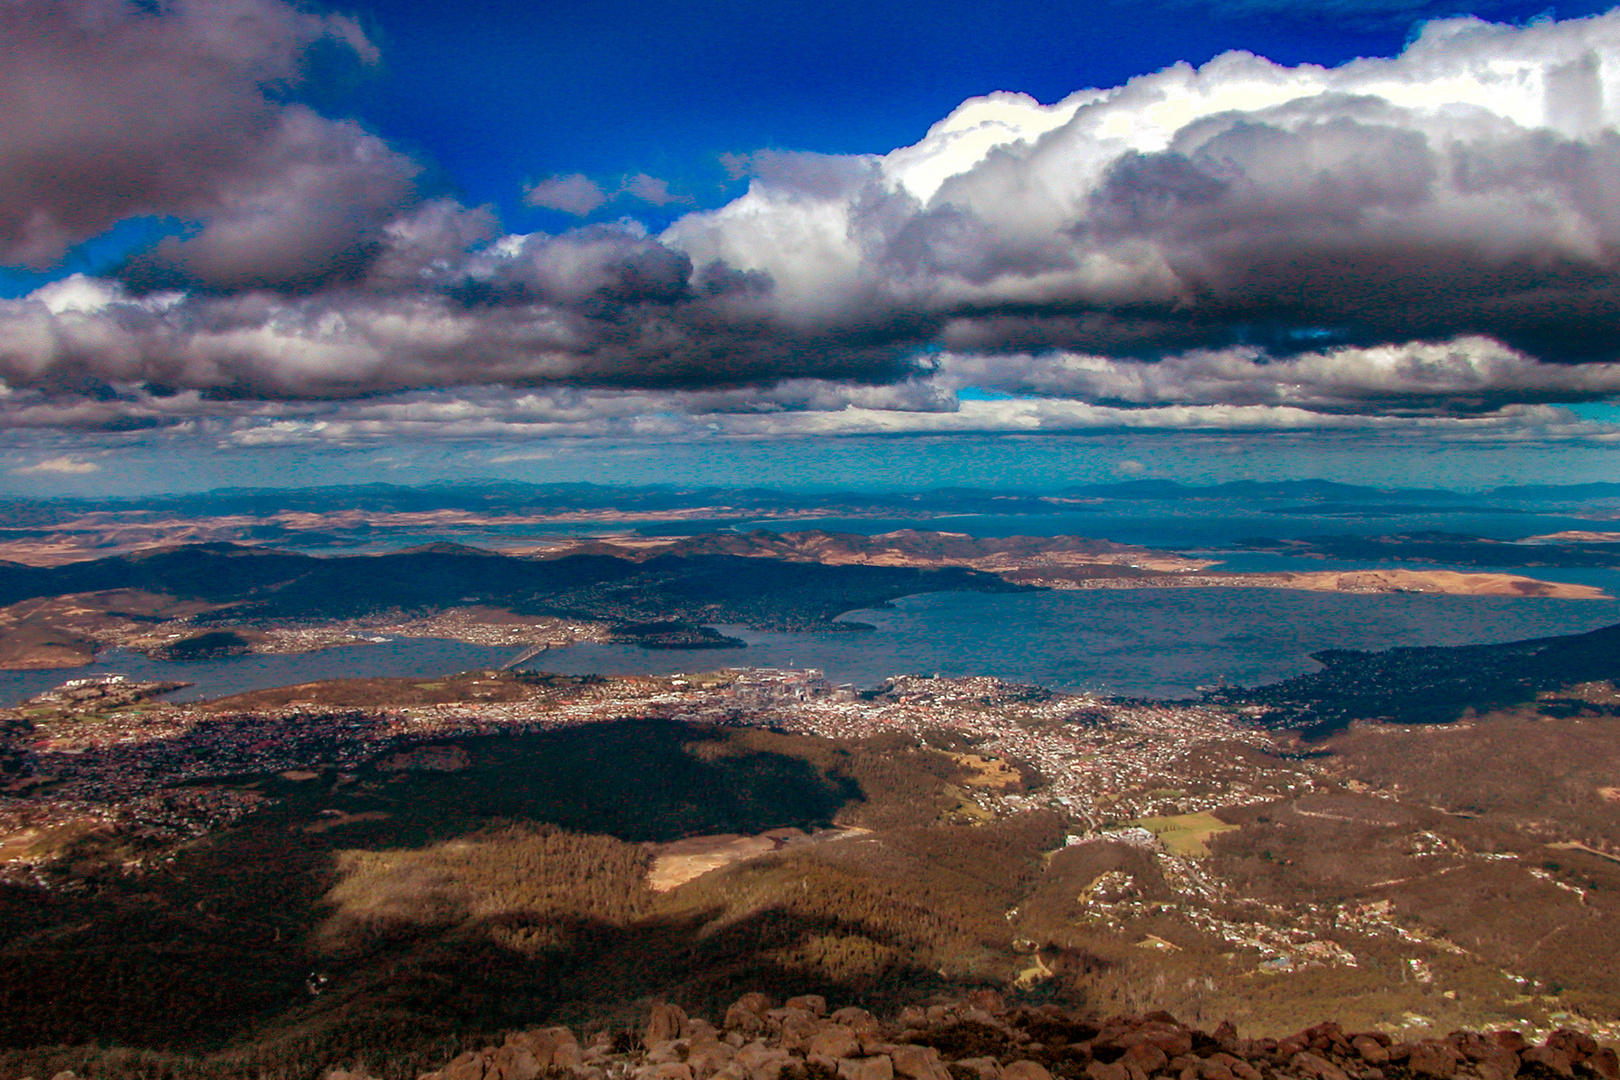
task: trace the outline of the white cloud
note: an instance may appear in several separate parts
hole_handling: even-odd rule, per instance
[[[1431,23],[1400,58],[1359,60],[1338,68],[1285,67],[1246,53],[1229,53],[1197,69],[1181,64],[1110,89],[1082,91],[1050,106],[1008,93],[967,102],[912,146],[867,158],[755,157],[757,178],[748,194],[726,207],[678,220],[664,238],[700,263],[710,259],[769,274],[788,314],[815,321],[938,318],[937,336],[958,349],[1002,350],[1038,347],[1154,355],[1249,338],[1286,352],[1304,332],[1390,342],[1484,332],[1546,356],[1583,357],[1620,346],[1611,318],[1620,292],[1620,138],[1620,17],[1619,13],[1519,29],[1465,19]]]
[[[1620,443],[1620,427],[1583,420],[1564,408],[1515,404],[1491,412],[1464,416],[1393,416],[1373,414],[1330,414],[1287,405],[1167,405],[1144,408],[1118,408],[1069,399],[954,400],[932,384],[918,387],[910,400],[862,401],[845,386],[801,386],[779,401],[738,393],[537,390],[515,396],[475,390],[412,395],[404,399],[319,405],[320,417],[293,421],[243,416],[214,424],[208,429],[226,445],[358,444],[429,440],[513,441],[554,440],[636,440],[669,441],[904,435],[1025,434],[1092,434],[1113,432],[1330,433],[1402,440]],[[528,449],[497,454],[495,462],[530,460],[549,451]],[[1137,464],[1122,461],[1117,468],[1122,475],[1136,475]]]
[[[73,277],[0,304],[0,420],[14,428],[188,429],[242,444],[377,438],[393,430],[472,438],[517,431],[662,437],[1138,428],[1420,430],[1608,438],[1545,406],[1620,395],[1620,13],[1516,28],[1463,19],[1430,24],[1399,58],[1286,67],[1240,52],[1046,103],[1005,92],[966,102],[915,144],[880,155],[752,154],[749,192],[726,206],[683,216],[658,237],[631,223],[585,226],[560,234],[501,235],[491,212],[413,196],[414,165],[359,128],[272,101],[241,71],[230,82],[268,133],[214,189],[197,235],[155,250],[130,282]],[[312,40],[353,30],[265,0],[230,0],[280,27],[251,54],[285,74]],[[532,184],[527,201],[583,216],[606,204],[610,193],[581,173]],[[675,201],[664,180],[636,173],[612,193],[663,206]],[[966,386],[1006,391],[1011,401],[957,401]],[[22,247],[57,250],[73,232]]]
[[[939,355],[935,372],[944,383],[1131,405],[1204,403],[1288,405],[1333,412],[1482,412],[1513,402],[1580,402],[1620,396],[1620,363],[1554,364],[1539,361],[1484,337],[1465,337],[1446,342],[1415,342],[1398,346],[1340,347],[1278,360],[1253,347],[1194,351],[1153,362],[1071,353],[1001,355],[948,353]]]
[[[621,189],[622,193],[652,205],[661,207],[674,203],[692,201],[671,192],[668,182],[663,179],[642,173],[625,176]]]
[[[560,211],[578,216],[586,216],[607,202],[607,197],[598,184],[581,174],[572,174],[553,177],[530,184],[525,191],[525,202],[531,205]]]
[[[96,463],[69,456],[60,456],[41,460],[31,465],[15,468],[10,471],[15,474],[59,474],[70,475],[94,473],[101,470],[101,466]]]

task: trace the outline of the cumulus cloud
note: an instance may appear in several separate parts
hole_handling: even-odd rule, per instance
[[[201,296],[167,292],[136,295],[114,284],[74,275],[18,300],[0,300],[0,376],[10,387],[65,392],[116,383],[141,383],[160,390],[195,389],[219,397],[293,398],[358,396],[421,387],[469,384],[730,385],[772,382],[790,371],[806,377],[890,379],[911,370],[906,343],[890,334],[854,340],[834,330],[780,325],[769,309],[769,280],[716,265],[693,270],[685,256],[634,230],[606,226],[559,236],[508,237],[455,268],[428,264],[409,275],[410,257],[383,259],[416,287],[432,279],[436,287],[357,289],[292,299],[249,293]]]
[[[1052,106],[1004,93],[966,103],[918,144],[881,157],[780,163],[735,204],[676,222],[667,238],[692,255],[768,272],[804,316],[912,319],[952,347],[989,352],[1057,348],[1149,357],[1246,342],[1283,354],[1329,341],[1372,344],[1482,333],[1549,359],[1611,356],[1620,341],[1616,312],[1620,241],[1620,14],[1517,29],[1466,19],[1430,24],[1399,58],[1356,61],[1338,68],[1283,67],[1249,54],[1226,54],[1197,70],[1182,64],[1111,89],[1080,92]]]
[[[636,173],[625,177],[621,188],[622,192],[633,198],[660,207],[689,200],[672,192],[666,180],[643,173]]]
[[[531,184],[525,190],[525,202],[532,206],[556,210],[578,216],[588,215],[603,205],[607,200],[607,196],[598,184],[582,174],[554,176]]]
[[[243,417],[201,427],[224,445],[236,447],[381,444],[429,439],[468,440],[580,439],[624,441],[942,435],[1090,435],[1103,433],[1322,434],[1410,440],[1620,443],[1620,427],[1583,420],[1563,408],[1517,404],[1494,413],[1463,417],[1411,417],[1327,414],[1290,406],[1186,405],[1122,408],[1061,399],[954,400],[942,408],[905,408],[902,403],[846,401],[841,407],[766,407],[754,394],[746,404],[680,393],[538,390],[516,395],[431,393],[404,400],[319,405],[320,414],[294,418]],[[841,388],[827,388],[823,406],[838,396]]]
[[[610,189],[582,174],[557,175],[528,185],[525,189],[525,202],[529,205],[560,211],[580,217],[588,216],[615,199],[628,198],[659,207],[680,203],[691,203],[691,198],[673,193],[667,180],[644,173],[623,175],[616,188]]]
[[[1509,404],[1600,401],[1620,394],[1620,363],[1555,364],[1542,362],[1487,338],[1467,337],[1445,342],[1416,342],[1397,346],[1343,347],[1277,359],[1253,347],[1193,351],[1154,363],[1077,353],[1027,355],[941,354],[935,370],[946,384],[1138,406],[1169,404],[1290,405],[1324,412],[1433,413],[1485,413]]]
[[[11,0],[0,7],[0,246],[0,263],[47,268],[72,246],[132,217],[174,218],[193,227],[194,236],[167,241],[132,268],[132,280],[208,289],[252,287],[305,289],[358,272],[389,218],[412,197],[416,165],[351,124],[330,121],[282,99],[299,77],[305,53],[320,40],[337,40],[363,61],[375,60],[375,50],[351,20],[312,15],[273,0],[184,0],[159,6],[116,0]]]
[[[1329,412],[1280,404],[1167,404],[1124,406],[1048,397],[961,397],[943,375],[882,386],[862,386],[831,380],[792,380],[767,389],[634,390],[546,387],[517,392],[496,388],[424,391],[368,399],[280,403],[212,400],[194,392],[158,396],[135,386],[92,400],[23,391],[0,397],[0,425],[18,438],[73,429],[102,444],[175,438],[246,449],[298,446],[374,446],[430,441],[531,443],[535,440],[654,441],[967,435],[1078,436],[1127,433],[1341,437],[1359,440],[1620,444],[1620,427],[1583,419],[1563,407],[1514,403],[1488,412],[1443,416]],[[497,453],[490,463],[523,461],[547,450]],[[1134,474],[1139,466],[1126,460],[1117,467],[1122,476]]]
[[[336,35],[364,56],[370,48],[351,25],[260,0],[146,10],[105,0],[38,0],[41,22],[8,47],[33,75],[0,68],[0,85],[38,91],[28,121],[0,137],[23,164],[0,185],[0,249],[39,264],[118,218],[178,214],[197,226],[133,259],[121,282],[72,277],[0,305],[0,370],[13,416],[106,415],[128,425],[235,424],[253,440],[361,430],[376,400],[306,414],[298,403],[404,393],[399,409],[427,409],[418,391],[500,385],[497,402],[525,401],[552,419],[482,420],[475,389],[431,399],[471,413],[423,419],[445,431],[528,423],[684,430],[685,418],[735,433],[1086,428],[1110,425],[1274,427],[1434,421],[1486,430],[1511,412],[1620,394],[1620,14],[1515,28],[1466,19],[1432,23],[1396,58],[1288,68],[1239,52],[1045,104],[1008,92],[967,101],[914,145],[880,155],[755,154],[736,163],[752,176],[747,194],[722,207],[686,214],[657,236],[633,224],[588,225],[558,234],[503,235],[490,211],[415,197],[414,164],[356,126],[323,118],[269,91],[294,77],[310,41]],[[585,216],[611,198],[599,183],[575,173],[532,184],[529,202]],[[638,173],[612,194],[658,205],[675,201],[664,181]],[[82,187],[54,194],[42,177],[59,168],[86,170]],[[156,116],[150,131],[124,123],[124,94]],[[1013,400],[959,401],[966,386],[1005,391]]]

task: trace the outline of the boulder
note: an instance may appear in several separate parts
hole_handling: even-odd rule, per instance
[[[855,1057],[860,1054],[860,1041],[855,1031],[840,1024],[828,1024],[817,1031],[805,1044],[806,1056],[820,1056],[836,1059]]]
[[[1117,1041],[1122,1045],[1128,1046],[1134,1043],[1148,1043],[1160,1049],[1169,1058],[1193,1051],[1193,1040],[1191,1032],[1177,1026],[1163,1023],[1151,1023],[1144,1025],[1136,1031],[1121,1037]]]
[[[469,1051],[457,1056],[439,1072],[442,1080],[483,1080],[486,1072],[486,1062],[484,1053]]]
[[[891,1059],[886,1054],[862,1058],[844,1058],[839,1060],[837,1069],[840,1080],[894,1080],[895,1073]]]
[[[791,1055],[781,1049],[770,1047],[760,1039],[739,1048],[730,1065],[744,1070],[749,1080],[779,1080],[783,1070],[793,1063]]]
[[[577,1067],[583,1065],[583,1057],[578,1042],[570,1028],[564,1026],[554,1026],[526,1031],[509,1035],[502,1049],[523,1050],[532,1058],[539,1071]],[[530,1080],[526,1077],[506,1077],[503,1072],[501,1080]],[[500,1061],[499,1051],[496,1052],[496,1064]]]
[[[1348,1074],[1325,1058],[1307,1050],[1301,1050],[1292,1055],[1288,1063],[1291,1068],[1301,1076],[1322,1080],[1349,1080]]]
[[[490,1075],[497,1080],[537,1080],[544,1070],[528,1047],[514,1043],[510,1037],[506,1044],[496,1049],[491,1056],[488,1068]]]
[[[1116,1062],[1108,1063],[1093,1061],[1086,1067],[1086,1077],[1090,1080],[1131,1080],[1130,1074],[1125,1066]]]
[[[822,1029],[823,1023],[812,1013],[806,1010],[797,1008],[788,1008],[783,1010],[778,1023],[778,1041],[781,1048],[790,1052],[803,1050],[811,1038]]]
[[[819,1017],[826,1014],[827,1006],[825,998],[820,995],[800,995],[791,998],[785,1003],[787,1007],[801,1009]]]
[[[1285,1063],[1292,1060],[1294,1056],[1309,1049],[1309,1041],[1297,1035],[1293,1035],[1278,1041],[1271,1053],[1272,1058],[1280,1063]]]
[[[684,1011],[678,1006],[663,1002],[655,1002],[650,1006],[648,1019],[642,1031],[642,1041],[644,1045],[650,1047],[679,1038],[684,1032],[688,1019]]]
[[[1304,1039],[1309,1049],[1316,1053],[1321,1054],[1334,1052],[1349,1053],[1351,1044],[1338,1023],[1330,1021],[1318,1024],[1299,1033],[1299,1037]]]
[[[1581,1067],[1599,1080],[1620,1080],[1620,1055],[1615,1052],[1614,1046],[1602,1046],[1596,1053],[1581,1063]]]
[[[1146,1074],[1151,1075],[1168,1065],[1168,1055],[1158,1046],[1150,1042],[1137,1042],[1128,1046],[1120,1060],[1127,1068],[1134,1066]]]
[[[1426,1077],[1432,1080],[1447,1080],[1456,1074],[1460,1053],[1451,1046],[1431,1040],[1425,1040],[1413,1046],[1407,1059],[1407,1066],[1417,1077]]]
[[[950,1080],[950,1075],[940,1058],[938,1051],[931,1047],[908,1045],[898,1045],[889,1053],[895,1073],[906,1080]]]
[[[1598,1050],[1598,1045],[1592,1037],[1583,1033],[1569,1029],[1558,1029],[1548,1036],[1544,1044],[1546,1048],[1561,1050],[1570,1057],[1572,1064],[1579,1063]]]
[[[1002,1074],[1000,1064],[995,1058],[987,1057],[977,1057],[960,1060],[954,1063],[956,1067],[967,1070],[977,1075],[980,1080],[1002,1080]]]
[[[766,1013],[771,1009],[771,1003],[765,995],[757,993],[750,993],[742,996],[727,1009],[722,1026],[726,1031],[735,1031],[750,1035],[758,1034],[766,1029]]]
[[[740,1003],[735,1003],[727,1009],[722,1025],[725,1031],[747,1036],[756,1036],[767,1030],[767,1023],[762,1015],[742,1007]]]
[[[874,1044],[883,1042],[881,1026],[873,1015],[865,1009],[849,1007],[838,1010],[831,1015],[830,1020],[847,1027],[859,1037],[863,1044]],[[868,1050],[864,1052],[869,1054],[873,1051]]]
[[[1351,1047],[1361,1060],[1371,1065],[1384,1065],[1390,1060],[1390,1055],[1386,1046],[1368,1034],[1359,1034],[1352,1037],[1350,1041]]]
[[[1034,1061],[1028,1060],[1018,1060],[1004,1066],[1002,1070],[1003,1080],[1053,1080],[1051,1073],[1042,1065]]]
[[[1555,1077],[1561,1080],[1573,1080],[1574,1072],[1570,1055],[1563,1050],[1549,1047],[1530,1047],[1521,1052],[1519,1056],[1522,1062],[1521,1071],[1536,1075]]]
[[[633,1074],[636,1080],[694,1080],[692,1071],[688,1065],[683,1062],[666,1062],[643,1067]]]
[[[1602,1047],[1592,1054],[1582,1063],[1586,1070],[1601,1080],[1620,1080],[1620,1054],[1612,1047]]]
[[[707,1080],[736,1057],[736,1048],[711,1037],[692,1040],[685,1061],[691,1068],[696,1080]]]

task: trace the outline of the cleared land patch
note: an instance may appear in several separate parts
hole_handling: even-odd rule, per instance
[[[1210,811],[1171,816],[1143,818],[1130,823],[1154,833],[1172,855],[1205,856],[1211,854],[1206,842],[1212,837],[1221,833],[1238,830],[1240,826],[1229,824],[1218,819]]]
[[[776,829],[752,837],[732,834],[692,837],[652,847],[653,860],[647,874],[646,884],[654,892],[668,892],[711,871],[787,848],[865,835],[871,830],[853,827],[821,830],[808,834],[796,828]]]
[[[1023,781],[1023,776],[1017,768],[1002,760],[970,753],[949,753],[948,756],[958,763],[969,776],[966,782],[973,786],[987,787],[998,790],[1019,787]]]

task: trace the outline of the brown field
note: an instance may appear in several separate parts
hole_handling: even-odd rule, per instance
[[[140,642],[155,641],[153,628],[167,621],[214,610],[218,606],[135,590],[117,590],[26,600],[0,609],[0,669],[17,670],[74,667],[92,663],[96,652],[114,641],[140,647]]]

